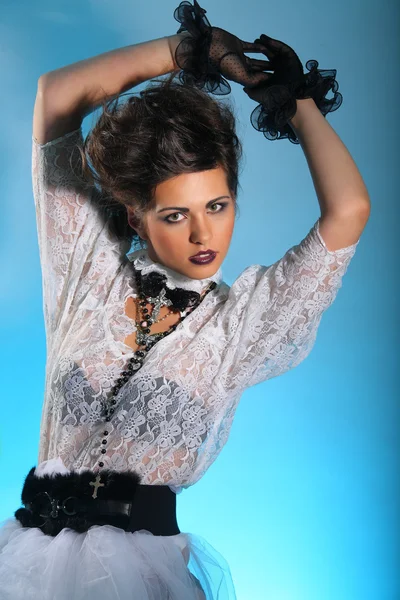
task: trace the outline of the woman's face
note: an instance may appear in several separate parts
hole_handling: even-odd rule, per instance
[[[225,171],[220,167],[210,170],[180,175],[159,184],[156,189],[153,208],[146,212],[142,219],[141,227],[134,226],[131,219],[132,209],[128,207],[128,217],[130,223],[147,243],[149,258],[193,279],[202,279],[212,276],[221,265],[228,251],[233,231],[235,218],[235,209],[234,200],[228,188]],[[200,251],[212,250],[217,253],[215,259],[210,264],[194,264],[188,259]]]

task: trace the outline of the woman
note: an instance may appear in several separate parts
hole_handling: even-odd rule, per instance
[[[33,142],[33,182],[43,279],[44,312],[48,358],[38,463],[25,477],[21,508],[0,527],[0,587],[3,599],[106,599],[175,600],[236,598],[228,565],[215,549],[198,535],[180,532],[176,518],[176,495],[199,480],[216,458],[226,442],[239,399],[246,388],[281,374],[299,364],[311,351],[323,312],[332,304],[369,216],[369,197],[356,166],[323,115],[322,75],[307,88],[292,85],[299,76],[299,61],[289,47],[266,36],[247,44],[222,29],[211,28],[198,4],[181,3],[175,15],[182,24],[179,34],[114,51],[41,76],[34,111]],[[322,214],[305,238],[272,266],[250,265],[229,288],[222,280],[221,266],[229,248],[237,210],[238,169],[241,151],[232,110],[206,94],[230,91],[226,78],[244,85],[249,96],[258,101],[256,126],[272,139],[285,137],[302,145],[311,170]],[[110,110],[105,102],[140,82],[171,72],[171,76]],[[84,143],[81,126],[84,117],[102,102],[104,112]],[[271,62],[248,59],[243,52],[264,52]],[[180,84],[172,80],[180,66]]]

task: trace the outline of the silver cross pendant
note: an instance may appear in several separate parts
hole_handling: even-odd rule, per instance
[[[166,298],[166,292],[163,288],[161,292],[157,297],[147,297],[148,302],[155,305],[154,306],[151,317],[154,322],[158,318],[162,305],[168,306],[172,306],[172,302]]]

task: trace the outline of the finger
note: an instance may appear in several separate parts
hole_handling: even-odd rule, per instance
[[[273,59],[282,49],[285,45],[280,41],[270,37],[265,34],[261,34],[261,36],[255,40],[255,43],[260,44],[265,47],[265,54],[269,57],[267,58]]]
[[[260,53],[265,53],[266,47],[262,43],[258,43],[242,41],[242,46],[243,52]]]
[[[270,37],[263,33],[260,37],[255,40],[255,42],[260,43],[265,45],[266,50],[265,54],[272,60],[277,54],[282,53],[286,54],[293,53],[295,54],[295,50],[283,42],[279,40],[274,39]]]
[[[262,44],[270,46],[276,46],[280,44],[279,40],[277,40],[265,34],[261,34],[260,38],[255,39],[255,43]]]
[[[262,37],[261,35],[261,38],[257,38],[254,42],[253,46],[258,48],[261,49],[257,51],[259,51],[266,55],[270,60],[274,59],[276,55],[276,46],[272,47],[272,46],[266,39],[263,44]],[[255,52],[255,50],[252,51]]]
[[[273,68],[270,62],[268,61],[261,60],[257,59],[249,58],[248,63],[251,67],[252,68],[257,68],[264,71],[267,70],[273,70]]]

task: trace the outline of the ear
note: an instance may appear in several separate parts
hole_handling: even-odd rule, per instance
[[[141,239],[146,240],[147,240],[147,237],[145,231],[141,222],[135,211],[136,210],[131,207],[126,206],[127,212],[127,214],[128,222],[131,228],[134,229]]]

